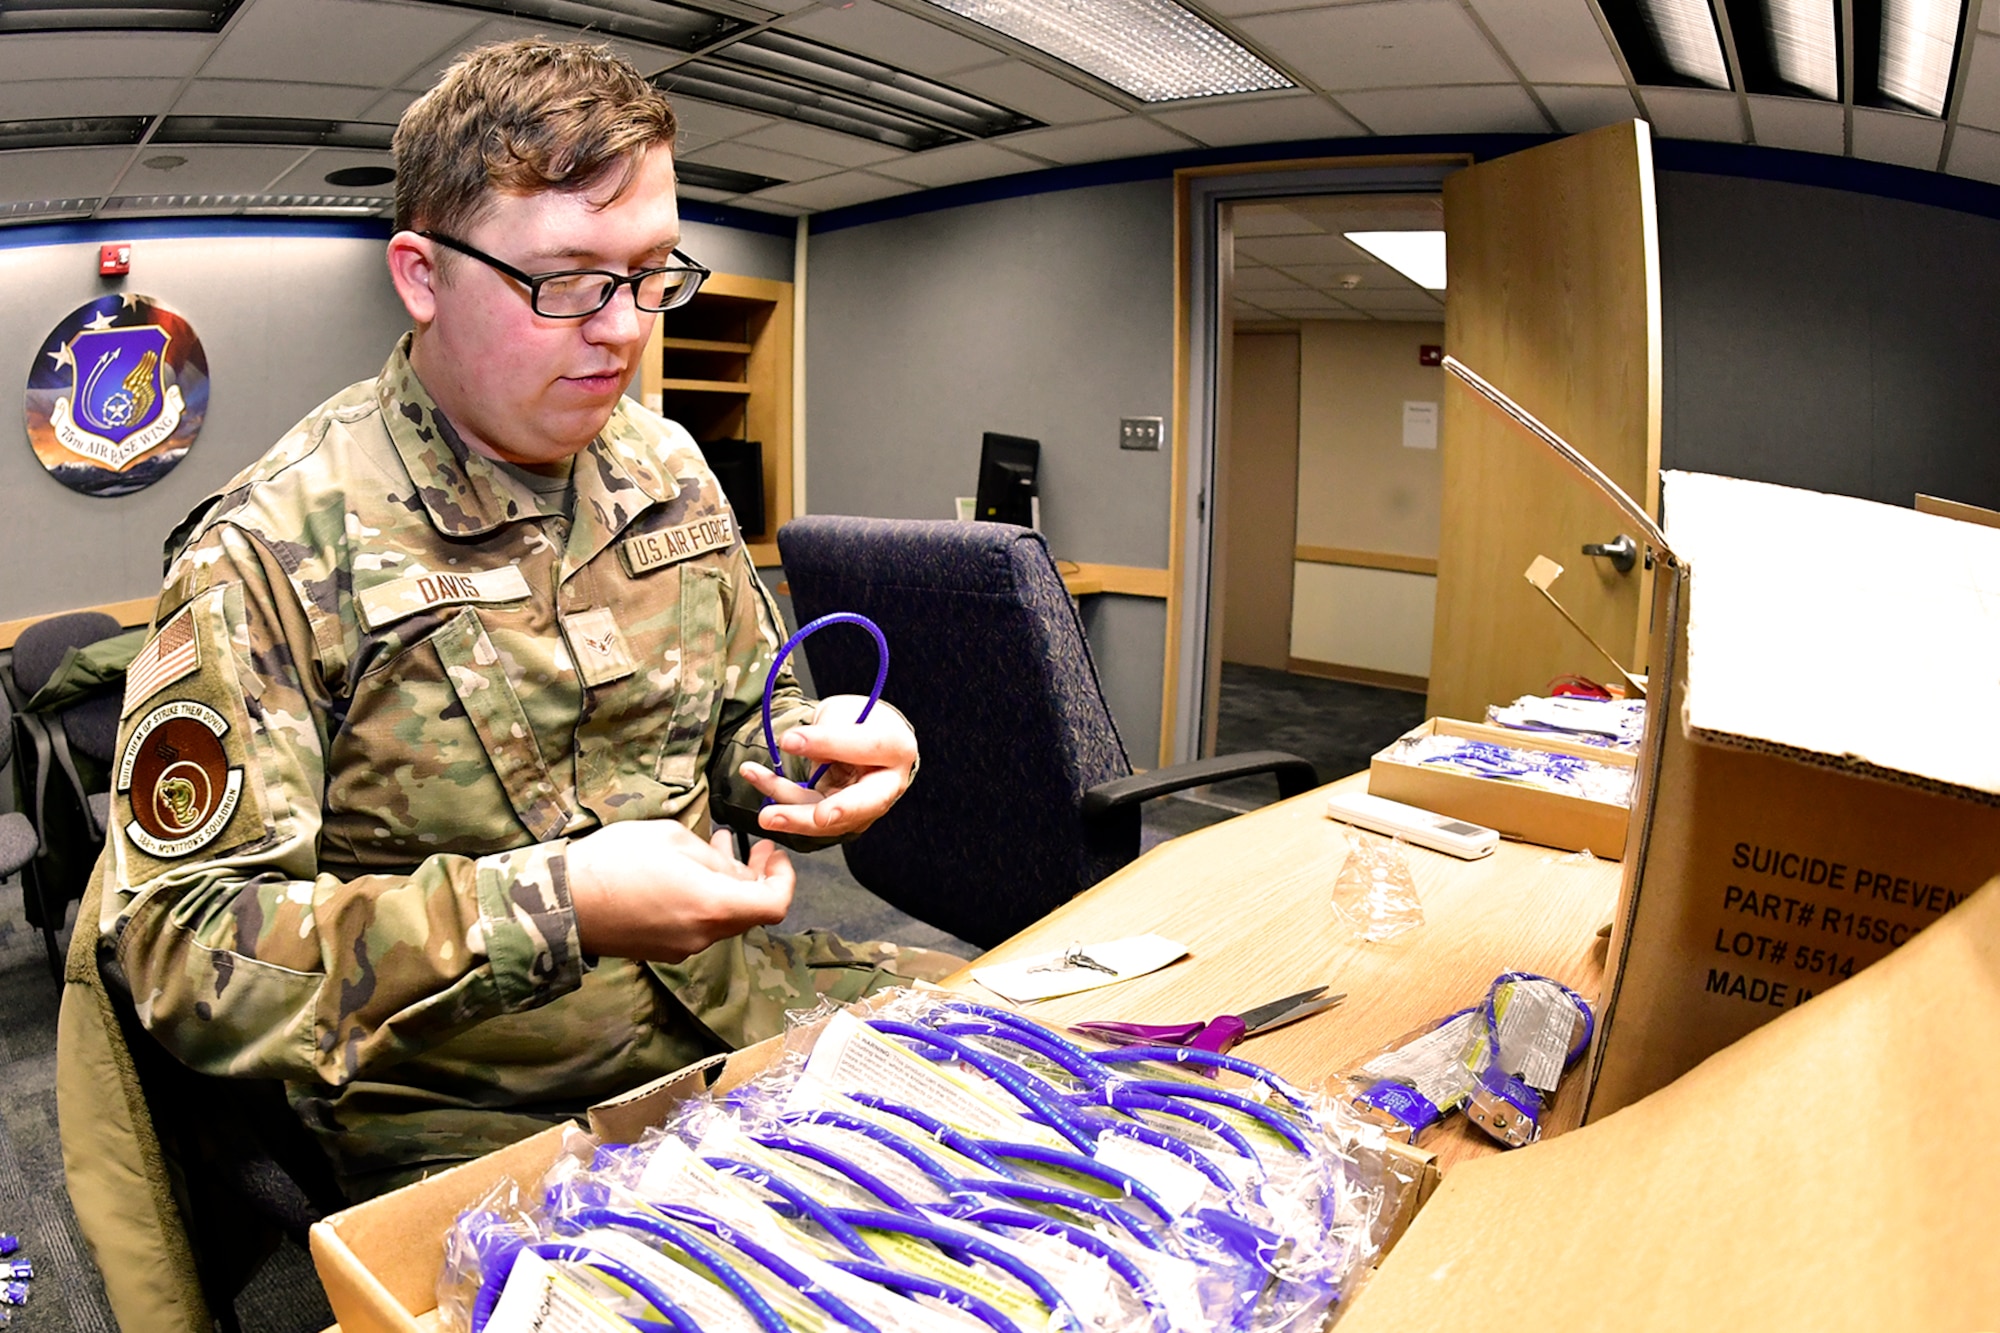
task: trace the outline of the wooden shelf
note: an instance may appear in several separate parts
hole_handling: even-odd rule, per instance
[[[748,395],[753,391],[750,385],[740,381],[725,381],[690,379],[670,379],[664,378],[659,381],[659,389],[664,392],[688,392]]]
[[[774,534],[792,515],[793,290],[791,283],[719,273],[711,276],[690,303],[659,316],[641,371],[641,400],[684,425],[700,442],[739,439],[758,441],[762,450],[765,530],[745,535],[753,561],[762,567],[779,563]]]
[[[747,356],[754,350],[749,342],[740,342],[690,338],[662,337],[659,342],[664,351],[688,351],[738,354]]]

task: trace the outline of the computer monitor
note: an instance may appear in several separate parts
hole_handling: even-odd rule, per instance
[[[1037,495],[1037,475],[1040,445],[1037,440],[988,432],[983,437],[975,505],[975,517],[980,520],[1010,523],[1025,527],[1034,527],[1034,500]]]

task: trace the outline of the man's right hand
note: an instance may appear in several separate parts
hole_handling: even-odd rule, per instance
[[[794,870],[782,848],[763,840],[753,846],[747,865],[734,859],[730,832],[719,829],[712,844],[672,820],[615,822],[570,843],[565,859],[580,943],[587,954],[675,964],[716,942],[758,925],[775,925],[786,916],[795,886]]]

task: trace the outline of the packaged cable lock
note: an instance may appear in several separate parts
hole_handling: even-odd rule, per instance
[[[1477,1076],[1467,1107],[1468,1118],[1497,1140],[1510,1147],[1521,1147],[1538,1139],[1545,1095],[1554,1093],[1565,1070],[1587,1050],[1595,1024],[1591,1008],[1581,996],[1560,982],[1533,974],[1510,971],[1495,979],[1478,1011],[1479,1020],[1466,1061]]]
[[[735,1333],[1042,1333],[1123,1329],[1255,1332],[1317,1329],[1372,1263],[1381,1196],[1376,1165],[1359,1157],[1368,1133],[1339,1107],[1239,1058],[1180,1048],[1084,1046],[1007,1010],[904,991],[874,1003],[868,1016],[824,1012],[809,1053],[789,1047],[767,1072],[723,1097],[695,1096],[637,1144],[600,1147],[581,1133],[531,1199],[506,1186],[458,1219],[449,1238],[438,1304],[452,1327],[477,1333],[624,1333],[628,1328]],[[1186,1076],[1194,1064],[1221,1072],[1214,1082]]]
[[[1415,1142],[1422,1134],[1467,1103],[1475,1088],[1475,1072],[1466,1062],[1467,1051],[1478,1039],[1482,1022],[1481,1010],[1474,1008],[1457,1011],[1397,1039],[1347,1076],[1353,1105],[1407,1142]]]

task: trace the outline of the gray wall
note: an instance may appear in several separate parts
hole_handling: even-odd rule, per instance
[[[15,573],[0,583],[0,621],[147,596],[160,586],[161,541],[189,509],[259,456],[312,407],[345,385],[376,374],[409,321],[388,280],[381,240],[301,236],[274,228],[270,235],[137,240],[131,275],[117,287],[96,276],[96,241],[0,249],[0,417],[0,568]],[[63,486],[42,470],[27,442],[24,396],[27,365],[49,333],[70,310],[109,291],[122,290],[157,298],[186,316],[204,345],[212,378],[208,417],[188,455],[167,477],[144,491],[112,499],[86,497]],[[716,271],[791,280],[793,240],[690,221],[683,249]]]
[[[162,540],[188,510],[272,445],[306,411],[344,385],[377,373],[407,319],[388,282],[380,241],[276,235],[137,240],[130,277],[116,288],[96,275],[96,242],[0,249],[0,372],[0,556],[0,620],[146,596],[160,587]],[[24,390],[28,362],[61,317],[88,300],[119,288],[157,298],[187,317],[205,349],[211,376],[209,411],[202,430],[182,462],[163,480],[128,497],[92,498],[67,489],[43,470],[26,441]]]
[[[1163,569],[1168,563],[1170,454],[1121,451],[1116,443],[1120,416],[1172,416],[1173,207],[1171,182],[1163,180],[1064,191],[939,211],[816,235],[810,239],[807,332],[808,507],[811,512],[949,519],[955,497],[974,492],[982,431],[994,430],[1041,440],[1041,526],[1058,558]],[[1110,705],[1134,763],[1150,768],[1157,760],[1166,609],[1160,600],[1102,596],[1086,599],[1085,623]]]
[[[1659,176],[1666,385],[1662,454],[1665,466],[1745,477],[1909,506],[1918,491],[2000,508],[2000,221],[1941,208],[1812,186],[1666,171]]]

